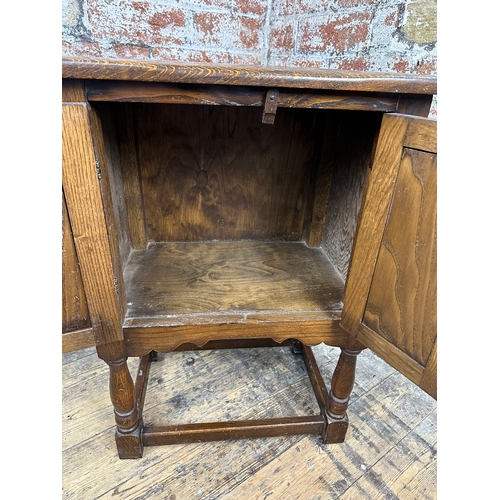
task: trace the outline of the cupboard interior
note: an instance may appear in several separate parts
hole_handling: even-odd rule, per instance
[[[106,165],[101,165],[103,190],[109,190],[109,206],[105,207],[109,223],[115,226],[117,254],[126,297],[125,328],[166,327],[179,324],[210,325],[231,322],[262,322],[279,320],[284,314],[300,317],[339,314],[343,305],[344,287],[364,184],[382,114],[378,112],[279,108],[273,125],[262,124],[262,107],[98,102],[92,104],[103,131]]]

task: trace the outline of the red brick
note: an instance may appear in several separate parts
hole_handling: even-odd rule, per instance
[[[224,47],[230,50],[236,48],[260,48],[263,32],[263,20],[241,16],[234,16],[222,13],[208,12],[195,14],[194,19],[195,28],[198,32],[195,42],[209,47],[211,46]]]
[[[181,9],[175,8],[160,4],[152,4],[148,2],[134,2],[130,4],[121,0],[108,3],[97,0],[87,0],[89,20],[90,25],[96,39],[110,39],[116,42],[126,44],[176,43],[181,44],[184,38],[184,24],[185,20],[184,13]]]
[[[247,48],[255,48],[259,46],[259,42],[260,38],[259,35],[263,27],[262,23],[259,20],[251,18],[241,18],[241,22],[243,29],[240,33],[240,38],[244,47]]]
[[[395,60],[389,61],[388,65],[390,70],[399,73],[410,73],[411,71],[411,65],[408,60],[407,60],[400,58]]]
[[[367,41],[370,30],[371,13],[367,12],[357,12],[341,17],[331,17],[329,21],[324,21],[324,17],[315,17],[306,21],[299,26],[299,50],[304,51],[315,51],[336,50],[342,52],[353,48]]]
[[[273,5],[273,13],[276,17],[294,14],[299,13],[298,7],[296,7],[295,0],[274,0]]]
[[[260,66],[262,65],[262,61],[260,56],[259,55],[254,53],[249,53],[251,54],[240,54],[234,55],[233,59],[233,63],[236,65],[249,65],[253,66],[255,65]]]
[[[221,63],[232,63],[232,58],[230,54],[226,52],[200,51],[193,51],[195,50],[189,52],[187,56],[187,60],[191,62]]]
[[[352,7],[362,5],[368,5],[378,3],[380,3],[380,0],[338,0],[338,6],[341,7]]]
[[[240,12],[248,14],[256,14],[263,15],[267,10],[267,2],[260,0],[235,0],[234,5],[234,9],[236,12]]]
[[[330,0],[296,0],[296,7],[294,10],[295,13],[318,13],[321,11],[326,11],[331,3]]]
[[[397,20],[397,12],[395,11],[394,10],[391,14],[387,15],[384,21],[384,24],[388,26],[392,26],[396,24]]]
[[[114,47],[117,58],[130,59],[149,59],[149,47],[144,47],[129,45],[118,44],[114,46]]]
[[[369,62],[366,58],[362,57],[352,57],[354,58],[333,59],[330,63],[330,68],[333,69],[355,71],[368,71],[370,66]]]
[[[177,9],[172,11],[166,12],[158,12],[153,15],[148,21],[148,23],[153,29],[158,30],[162,29],[175,27],[179,27],[184,25],[185,18],[184,13],[182,10]]]
[[[201,6],[199,7],[207,6],[223,8],[225,8],[229,9],[231,6],[231,0],[189,0],[189,6]]]
[[[291,51],[293,50],[294,40],[293,26],[290,24],[285,25],[272,27],[269,39],[269,44],[271,48],[276,48]]]
[[[97,43],[88,42],[82,41],[78,41],[71,43],[63,40],[62,47],[62,56],[72,56],[95,57],[103,57],[102,50],[101,46]]]
[[[186,61],[187,59],[185,52],[178,48],[168,47],[153,47],[151,51],[151,55],[152,59],[160,61]]]
[[[428,60],[420,62],[417,66],[417,68],[416,73],[420,75],[431,76],[435,76],[437,72],[437,68],[436,64],[437,62],[435,58],[433,58]]]

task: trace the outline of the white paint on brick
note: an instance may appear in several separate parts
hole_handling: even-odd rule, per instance
[[[77,25],[78,10],[78,4],[76,0],[63,0],[62,5],[62,24],[64,25],[73,27]]]
[[[239,0],[145,0],[134,2],[127,0],[63,0],[63,55],[99,55],[103,57],[117,57],[117,49],[122,57],[137,55],[143,57],[189,61],[226,62],[243,61],[263,65],[311,66],[336,68],[349,63],[361,65],[372,71],[396,71],[401,67],[407,72],[416,72],[423,67],[434,73],[437,51],[435,43],[430,43],[432,27],[432,7],[437,0],[382,0],[372,3],[361,2],[354,6],[340,7],[337,0],[263,0],[244,3]],[[372,17],[366,39],[357,42],[325,40],[317,31],[328,22],[345,20],[346,33],[360,25],[352,16],[366,14]],[[156,13],[174,12],[184,13],[184,25],[156,28],[147,22]],[[273,27],[293,26],[293,42],[290,48],[278,47],[272,42]],[[425,43],[409,39],[407,33],[421,31]],[[306,26],[312,29],[307,45],[303,40]],[[205,30],[196,22],[205,17],[211,29],[205,24]],[[144,14],[134,7],[134,3],[144,8]]]

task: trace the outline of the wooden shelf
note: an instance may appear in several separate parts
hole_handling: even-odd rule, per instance
[[[345,337],[338,323],[343,304],[344,281],[320,248],[310,248],[301,242],[277,242],[239,241],[226,242],[155,243],[149,245],[147,249],[134,251],[125,269],[124,274],[128,307],[124,325],[127,330],[127,343],[129,355],[143,355],[146,351],[137,351],[139,343],[144,344],[144,336],[149,336],[156,350],[170,350],[185,342],[195,343],[200,346],[208,341],[226,338],[258,338],[269,337],[281,342],[288,338],[298,338],[308,344],[320,343],[316,338],[331,332],[333,346]]]

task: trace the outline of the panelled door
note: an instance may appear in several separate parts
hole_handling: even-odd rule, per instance
[[[437,373],[437,241],[437,125],[435,120],[405,115],[388,114],[383,117],[381,129],[361,208],[347,283],[341,326],[362,343],[432,396],[437,399],[436,377]]]
[[[95,345],[91,322],[86,298],[71,227],[65,198],[63,192],[62,201],[62,336],[62,348],[63,352],[67,352]]]

